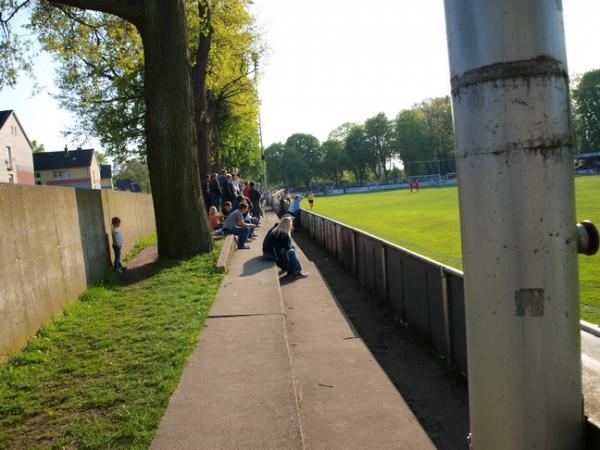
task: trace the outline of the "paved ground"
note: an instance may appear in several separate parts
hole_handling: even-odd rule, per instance
[[[583,386],[585,403],[584,409],[586,414],[593,419],[596,423],[600,423],[600,338],[583,331],[581,333],[582,343]]]
[[[468,405],[466,382],[459,375],[447,371],[442,362],[418,336],[393,321],[384,309],[313,242],[299,234],[301,261],[310,275],[306,280],[281,277],[273,263],[262,260],[259,240],[254,242],[251,250],[236,252],[201,336],[162,421],[153,444],[152,449],[370,449],[404,448],[411,449],[467,449]],[[600,339],[582,333],[586,413],[597,419],[600,414]],[[142,277],[151,265],[138,268]],[[147,264],[152,257],[149,252],[143,259]]]
[[[322,248],[305,235],[300,234],[295,238],[304,252],[317,267],[354,327],[409,406],[438,450],[468,450],[467,437],[469,430],[467,381],[456,373],[446,370],[444,362],[431,350],[431,346],[415,333],[395,322],[386,309],[361,287],[359,282],[346,273]]]
[[[276,267],[260,258],[260,240],[252,243],[252,249],[236,252],[196,348],[165,413],[151,449],[431,449],[435,448],[410,409],[346,319],[314,266],[306,263],[310,278],[298,280],[284,277],[281,290]]]

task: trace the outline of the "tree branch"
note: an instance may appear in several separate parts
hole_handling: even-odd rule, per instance
[[[30,2],[30,0],[26,0],[21,3],[21,4],[17,5],[10,15],[6,18],[6,19],[2,17],[0,12],[0,22],[4,24],[8,23],[22,8],[27,6]]]
[[[66,16],[70,19],[82,25],[90,28],[94,30],[96,30],[101,27],[93,25],[78,17],[74,14],[69,11],[64,7],[65,5],[56,3],[58,4],[53,5],[58,9]]]
[[[114,15],[122,18],[134,24],[138,24],[142,21],[144,9],[144,0],[55,0],[45,0],[55,6],[61,4],[86,10],[92,10]]]

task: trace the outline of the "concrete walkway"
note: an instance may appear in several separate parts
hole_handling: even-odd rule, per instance
[[[404,401],[345,318],[315,267],[300,253],[300,257],[310,277],[298,280],[281,279],[281,288],[277,267],[261,258],[261,239],[251,243],[251,250],[236,252],[196,348],[190,359],[162,420],[151,449],[434,449],[433,445]],[[268,216],[267,221],[273,221],[275,216]],[[266,226],[260,232],[266,234]]]

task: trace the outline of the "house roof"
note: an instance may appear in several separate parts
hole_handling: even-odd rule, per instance
[[[7,120],[10,116],[13,111],[14,110],[3,110],[5,111],[0,111],[0,129],[2,128]]]
[[[101,179],[113,178],[112,177],[112,167],[110,164],[100,165],[100,175]]]
[[[18,118],[14,110],[2,110],[4,111],[0,111],[0,128],[1,130],[11,114],[14,114],[16,120],[22,132],[30,147],[33,148],[32,144]]]
[[[90,167],[93,159],[94,151],[93,149],[83,149],[79,150],[75,150],[52,152],[33,153],[35,171],[50,170],[67,168],[86,167]]]

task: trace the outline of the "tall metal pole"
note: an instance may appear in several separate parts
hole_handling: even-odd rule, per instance
[[[258,94],[258,63],[259,57],[258,53],[252,53],[252,59],[254,63],[254,70],[255,68],[254,79],[256,92],[258,103],[258,116],[257,114],[258,122],[259,139],[260,143],[261,157],[263,172],[263,178],[262,189],[266,194],[267,186],[267,181],[266,160],[264,152],[263,138],[262,133],[262,125],[260,111],[260,100]]]
[[[582,400],[577,255],[572,148],[569,112],[569,87],[561,0],[445,0],[455,130],[467,320],[471,445],[473,449],[579,449],[582,441]]]

